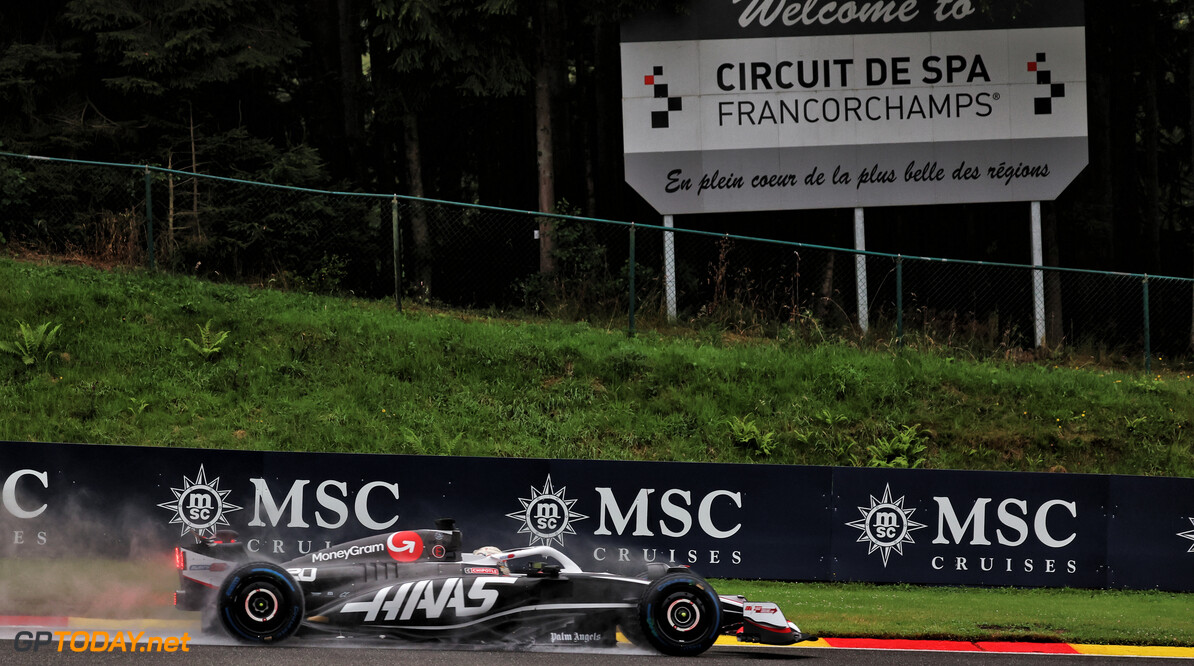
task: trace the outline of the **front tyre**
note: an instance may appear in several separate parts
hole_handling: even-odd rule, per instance
[[[217,594],[217,612],[220,622],[231,636],[244,642],[272,644],[286,639],[298,630],[304,616],[304,604],[302,592],[298,584],[286,570],[272,563],[258,562],[244,565],[228,575]]]
[[[718,597],[707,581],[695,574],[675,573],[659,578],[651,582],[639,603],[638,626],[643,640],[661,653],[673,656],[692,656],[702,653],[712,646],[720,632],[720,606]]]

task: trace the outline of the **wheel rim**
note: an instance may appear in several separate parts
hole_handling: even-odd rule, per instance
[[[301,589],[285,570],[270,563],[249,563],[234,571],[222,584],[216,606],[220,623],[233,637],[250,642],[261,643],[281,641],[294,634],[299,628],[303,619],[304,603]]]
[[[701,616],[701,610],[691,599],[683,598],[674,600],[669,604],[666,610],[666,619],[672,630],[682,633],[690,632],[699,624]]]
[[[670,640],[679,644],[697,643],[706,638],[709,621],[709,615],[703,599],[688,591],[669,594],[660,605],[661,614],[659,630]]]
[[[245,615],[250,621],[261,624],[267,623],[275,617],[280,606],[279,600],[274,590],[267,587],[259,587],[251,590],[246,594],[244,604]]]

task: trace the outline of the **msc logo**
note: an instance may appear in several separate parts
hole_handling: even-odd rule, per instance
[[[887,564],[892,550],[903,556],[903,543],[915,543],[910,534],[914,530],[921,529],[926,526],[910,519],[916,509],[904,509],[904,496],[894,501],[888,484],[881,499],[870,496],[870,507],[858,507],[862,515],[861,519],[846,524],[849,526],[862,531],[857,541],[869,543],[868,555],[880,550],[884,568]]]
[[[202,465],[194,481],[184,476],[183,488],[172,488],[175,499],[157,505],[160,507],[175,512],[169,524],[182,524],[180,536],[192,532],[199,536],[213,536],[219,525],[230,525],[224,515],[242,508],[225,500],[230,491],[219,489],[219,476],[209,481],[205,478],[205,471]]]
[[[554,542],[563,545],[563,534],[577,534],[572,527],[572,523],[589,517],[571,510],[577,500],[565,498],[566,486],[554,491],[549,474],[542,490],[531,487],[531,498],[518,498],[524,509],[505,515],[523,523],[517,533],[530,533],[529,546],[539,542],[549,546]]]
[[[669,85],[656,80],[663,75],[663,67],[657,65],[652,68],[652,74],[644,76],[644,85],[652,86],[654,98],[667,100],[665,110],[651,112],[651,128],[669,128],[670,112],[682,110],[682,99],[678,96],[668,96]]]
[[[1038,52],[1034,61],[1027,62],[1027,72],[1035,72],[1037,85],[1046,87],[1046,96],[1034,98],[1034,114],[1039,115],[1051,115],[1053,110],[1053,99],[1065,97],[1065,83],[1052,83],[1050,70],[1041,68],[1046,60],[1046,53]]]
[[[1194,529],[1189,531],[1183,532],[1178,533],[1177,536],[1194,541]],[[1192,544],[1187,552],[1194,553],[1194,544]],[[1194,524],[1194,517],[1189,518],[1191,524]]]

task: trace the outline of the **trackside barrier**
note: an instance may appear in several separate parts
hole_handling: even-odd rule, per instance
[[[1036,314],[1041,311],[1048,346],[1080,346],[1101,361],[1128,359],[1150,372],[1154,359],[1187,356],[1194,334],[1194,279],[886,254],[681,228],[364,192],[338,192],[213,176],[151,166],[49,158],[0,152],[0,244],[183,273],[295,289],[378,298],[412,299],[463,308],[515,310],[620,327],[687,325],[822,339],[827,333],[884,344],[927,344],[1002,354],[1036,347]],[[553,228],[552,272],[541,272],[540,228]],[[860,262],[869,278],[863,304],[859,304],[855,267]],[[1043,304],[1032,286],[1035,275],[1043,280]]]
[[[0,446],[4,538],[0,553],[7,557],[116,556],[169,548],[195,534],[233,528],[249,549],[264,558],[288,559],[372,533],[428,527],[439,517],[454,517],[465,534],[465,547],[555,545],[587,569],[635,572],[651,561],[689,565],[706,576],[799,581],[903,582],[921,584],[1194,590],[1194,479],[1088,475],[824,467],[226,451],[101,445],[4,442]]]

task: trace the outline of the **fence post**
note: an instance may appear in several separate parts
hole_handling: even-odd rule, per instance
[[[396,308],[398,312],[402,312],[401,293],[402,289],[401,282],[401,243],[400,230],[398,216],[398,201],[396,193],[392,199],[391,209],[392,215],[392,248],[394,268],[394,278],[395,300]]]
[[[156,267],[156,254],[154,242],[153,225],[153,212],[151,172],[149,166],[145,164],[144,174],[147,246],[149,268],[153,271]]]
[[[629,230],[629,264],[628,285],[629,307],[629,326],[628,333],[629,337],[635,337],[635,311],[636,307],[635,290],[635,270],[636,256],[635,241],[636,233],[635,224],[631,222]]]
[[[897,342],[897,347],[902,347],[904,317],[903,319],[903,286],[902,255],[897,254],[896,259],[896,288],[897,328],[896,332]]]
[[[1151,374],[1151,358],[1149,300],[1149,282],[1147,274],[1144,274],[1142,282],[1143,306],[1143,329],[1145,364],[1145,370],[1146,374]]]

